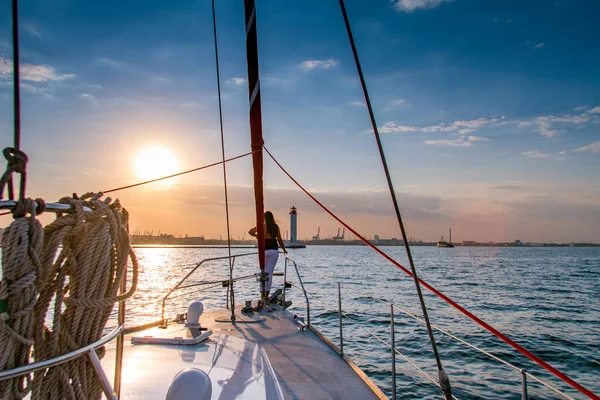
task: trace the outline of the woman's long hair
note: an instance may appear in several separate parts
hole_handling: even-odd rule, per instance
[[[264,214],[266,226],[266,230],[272,238],[276,238],[278,230],[278,226],[275,222],[273,214],[269,211],[268,211],[264,213]]]

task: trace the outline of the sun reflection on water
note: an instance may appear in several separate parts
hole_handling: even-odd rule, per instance
[[[137,290],[133,297],[127,302],[127,324],[131,326],[156,321],[161,318],[162,300],[172,288],[200,262],[208,258],[227,256],[227,249],[169,248],[152,247],[135,249],[140,267]],[[199,286],[192,288],[175,291],[169,297],[165,306],[165,317],[172,318],[177,313],[185,312],[189,303],[195,300],[202,300],[206,309],[224,307],[226,303],[226,288],[221,285],[210,285],[215,287],[209,287]],[[229,265],[227,259],[204,262],[186,281],[185,285],[208,281],[217,281],[227,279],[229,274]],[[238,257],[235,263],[234,276],[240,276],[256,272],[256,256]],[[246,281],[242,284],[236,285],[235,290],[238,303],[252,298],[255,294],[256,284]],[[248,253],[247,249],[236,249],[232,254]]]

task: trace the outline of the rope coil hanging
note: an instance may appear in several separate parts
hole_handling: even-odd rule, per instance
[[[34,316],[33,311],[38,294],[38,284],[41,271],[40,256],[43,245],[43,228],[35,216],[43,211],[45,203],[39,199],[35,201],[25,198],[27,154],[16,148],[9,147],[2,150],[7,162],[7,169],[0,179],[0,199],[2,199],[7,185],[10,199],[15,198],[12,189],[13,174],[21,174],[21,181],[17,205],[12,211],[15,220],[4,230],[2,238],[2,280],[0,284],[0,352],[0,370],[6,370],[25,365],[29,363],[31,348],[34,343]],[[30,376],[23,376],[0,382],[0,396],[4,399],[20,399],[26,396],[30,390]]]
[[[59,217],[44,229],[45,240],[40,260],[43,273],[40,284],[40,294],[34,309],[35,326],[42,327],[52,300],[54,300],[52,328],[46,327],[36,330],[34,353],[36,362],[58,356],[95,342],[103,336],[104,328],[115,303],[129,298],[136,290],[138,273],[138,264],[130,244],[127,230],[128,214],[121,206],[118,200],[111,203],[111,199],[100,200],[101,193],[84,195],[80,199],[64,198],[59,202],[71,205],[75,212]],[[84,357],[34,374],[32,399],[78,399],[82,398],[93,399],[100,398],[102,389],[92,367]],[[133,272],[130,290],[119,296],[118,290],[130,259]],[[83,212],[83,206],[89,207],[92,212]]]

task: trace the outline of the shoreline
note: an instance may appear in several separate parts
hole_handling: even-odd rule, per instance
[[[152,248],[156,247],[169,248],[227,248],[228,244],[224,241],[205,241],[209,243],[187,243],[157,242],[145,241],[143,244],[132,240],[132,246],[135,248]],[[527,243],[518,245],[513,243],[482,243],[465,245],[458,243],[454,243],[454,247],[516,247],[520,248],[527,247],[600,247],[599,243],[574,243],[570,244],[552,243]],[[306,246],[367,246],[361,241],[305,241]],[[370,242],[376,246],[405,246],[401,241],[393,242],[383,241],[377,242]],[[235,248],[257,249],[256,245],[248,243],[235,243],[233,240],[231,246]],[[437,242],[425,243],[409,243],[409,247],[437,247]]]

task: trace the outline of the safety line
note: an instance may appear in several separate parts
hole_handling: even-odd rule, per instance
[[[182,172],[158,178],[134,184],[103,191],[104,194],[121,190],[139,186],[167,179],[197,171],[212,167],[242,158],[250,155],[254,152],[249,152],[244,154],[221,161],[206,165],[196,168]]]
[[[435,325],[432,325],[433,328],[442,333],[478,351],[503,364],[517,371],[521,372],[521,368],[518,367],[476,346],[442,329]],[[570,400],[574,400],[564,393],[531,374],[529,372],[525,372],[528,376],[537,381],[537,382],[550,389]],[[423,319],[401,308],[396,305],[392,304],[393,308],[405,314],[422,323],[424,323]],[[374,299],[378,301],[382,300]]]
[[[596,400],[600,400],[600,397],[585,387],[532,353],[487,323],[464,308],[437,289],[420,278],[417,278],[422,285],[475,322],[536,363],[547,370],[561,380],[592,399]],[[265,146],[265,151],[283,172],[308,196],[327,213],[346,228],[358,238],[391,263],[400,269],[408,275],[412,277],[411,271],[407,269],[384,252],[375,246],[338,217],[312,195],[294,178],[290,175],[287,171],[274,157]]]
[[[349,316],[349,315],[342,311],[342,316],[356,323],[358,328],[364,331],[375,339],[383,344],[388,348],[391,349],[391,344],[387,342],[378,335],[372,331],[365,327],[356,319]],[[414,362],[408,357],[401,353],[398,349],[394,348],[394,352],[400,356],[411,365],[421,373],[436,386],[439,388],[441,387],[439,383],[430,375],[421,368]],[[313,297],[312,299],[325,306],[326,311],[330,312],[329,311],[338,313],[338,310],[330,310],[328,305],[322,300],[318,298]],[[453,394],[452,396],[456,400],[457,400]]]
[[[478,351],[503,364],[512,368],[517,371],[521,372],[521,368],[518,367],[466,341],[442,329],[434,324],[432,324],[432,328]],[[370,294],[367,299],[389,306],[393,306],[396,310],[401,312],[424,324],[426,322],[421,318],[408,311],[401,308],[387,300],[377,298]],[[547,388],[552,390],[569,400],[573,400],[571,397],[537,377],[526,371],[525,374]],[[365,294],[346,286],[345,285],[344,292],[350,292],[363,298],[365,298]],[[334,283],[339,282],[332,278],[312,271],[311,273]]]
[[[420,285],[416,268],[411,252],[402,218],[383,147],[382,141],[378,130],[367,87],[351,28],[345,5],[343,0],[339,0],[341,10],[354,58],[362,89],[380,156],[381,161],[384,171],[397,220],[400,229],[417,293],[423,316],[425,320],[428,335],[438,370],[440,380],[441,390],[445,398],[449,400],[452,396],[451,384],[447,376],[444,371],[429,318],[425,302]]]
[[[231,254],[231,245],[230,222],[229,214],[228,193],[227,178],[225,158],[225,148],[223,123],[222,102],[220,77],[219,60],[216,19],[215,4],[215,0],[212,0],[212,12],[213,30],[215,54],[216,74],[218,97],[219,121],[220,125],[221,147],[223,164],[224,196],[225,201],[226,219],[227,241],[228,246],[230,283],[231,289],[231,317],[233,321],[235,318],[235,297],[233,289],[233,262]]]

